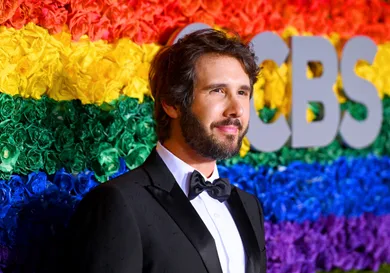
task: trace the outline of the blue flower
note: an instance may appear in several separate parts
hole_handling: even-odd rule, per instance
[[[78,199],[80,199],[88,192],[93,188],[100,184],[101,183],[99,183],[93,179],[94,175],[94,173],[90,171],[88,172],[81,173],[77,176],[77,180],[75,181],[74,188],[75,193]]]
[[[29,199],[30,194],[26,186],[26,185],[21,176],[16,175],[12,175],[10,181],[9,179],[8,184],[11,188],[12,189],[11,194],[11,202],[14,203],[27,203]]]
[[[42,195],[45,191],[47,188],[47,176],[46,174],[42,172],[37,172],[39,173],[30,173],[28,176],[28,180],[26,184],[27,186],[27,188],[32,195]]]
[[[66,172],[64,168],[62,168],[62,169],[56,172],[54,178],[53,183],[58,186],[59,190],[62,192],[70,193],[73,189],[74,187],[74,183],[75,179],[73,175],[69,173]]]
[[[233,185],[257,196],[263,205],[265,219],[273,221],[293,221],[302,222],[307,220],[316,221],[321,216],[333,215],[342,216],[358,216],[366,212],[372,212],[378,215],[390,213],[390,164],[389,157],[380,157],[369,156],[365,158],[340,158],[331,164],[327,165],[321,165],[317,163],[312,164],[296,161],[287,166],[280,166],[276,168],[268,167],[253,167],[242,164],[235,165],[231,167],[219,166],[220,176],[228,177]]]
[[[11,188],[9,185],[8,186],[4,180],[0,180],[0,219],[4,218],[12,204],[11,203]]]

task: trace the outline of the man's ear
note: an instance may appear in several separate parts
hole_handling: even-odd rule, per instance
[[[170,118],[175,119],[179,117],[179,115],[180,111],[179,111],[178,107],[171,105],[168,104],[164,101],[161,102],[163,108],[166,113]]]

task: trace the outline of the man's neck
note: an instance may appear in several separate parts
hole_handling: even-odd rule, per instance
[[[185,143],[182,143],[175,140],[166,140],[161,144],[168,150],[177,157],[201,173],[206,177],[210,177],[213,173],[215,167],[216,161],[212,159],[203,157],[197,153]]]

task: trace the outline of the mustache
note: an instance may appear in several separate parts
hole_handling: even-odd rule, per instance
[[[228,119],[221,121],[217,122],[213,122],[211,125],[211,128],[222,126],[228,126],[232,125],[237,127],[240,130],[242,130],[243,127],[239,119]]]

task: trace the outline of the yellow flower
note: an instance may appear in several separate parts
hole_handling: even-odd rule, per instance
[[[0,26],[0,92],[39,99],[44,94],[56,100],[66,100],[79,99],[83,103],[91,103],[100,104],[113,101],[122,95],[138,98],[141,103],[145,95],[150,96],[150,89],[148,83],[148,75],[153,58],[161,47],[155,43],[139,45],[125,38],[119,40],[113,44],[101,40],[92,42],[86,35],[82,36],[78,42],[72,42],[70,34],[65,25],[63,32],[51,36],[46,29],[30,23],[19,30]],[[292,92],[291,85],[291,63],[287,62],[279,67],[272,61],[265,61],[262,65],[262,71],[254,88],[254,95],[255,108],[259,110],[266,106],[277,110],[276,118],[281,114],[288,116],[290,112]],[[390,95],[390,43],[378,45],[378,51],[372,66],[362,61],[358,62],[355,69],[357,75],[371,82],[378,91],[379,96]],[[340,103],[344,103],[347,99],[343,93],[342,77],[338,75],[337,80],[333,86],[333,90]],[[292,36],[312,34],[304,32],[300,33],[294,27],[286,27],[281,36],[287,43]],[[323,67],[318,63],[311,63],[307,70],[307,77],[312,78],[321,75]],[[340,54],[342,44],[340,35],[335,32],[323,37],[328,39]],[[307,119],[312,120],[314,114],[308,111]]]
[[[43,72],[39,72],[32,75],[27,80],[27,86],[21,90],[20,94],[24,97],[31,97],[35,99],[40,99],[42,95],[46,93],[47,90],[50,85],[50,79],[48,75]]]
[[[244,137],[243,140],[239,153],[240,156],[243,157],[249,152],[250,148],[250,143],[247,137]]]
[[[156,44],[152,43],[153,44],[144,44],[142,45],[142,49],[144,53],[143,63],[144,62],[151,63],[152,61],[152,60],[159,50],[160,50],[161,46],[160,46]]]
[[[14,96],[19,94],[19,87],[21,83],[20,75],[14,72],[12,73],[0,73],[0,92],[6,93]]]
[[[308,123],[312,122],[315,118],[315,114],[313,113],[311,109],[307,108],[306,113],[306,119]]]
[[[298,36],[299,34],[298,30],[294,27],[290,26],[287,26],[283,31],[281,34],[281,38],[286,41],[288,41],[290,37],[294,36]]]
[[[335,84],[334,84],[332,89],[336,96],[340,104],[343,103],[344,103],[348,100],[347,99],[344,94],[342,90],[342,79],[340,74],[338,74],[337,79]]]
[[[125,95],[131,97],[136,98],[141,102],[139,103],[143,102],[144,96],[145,95],[151,95],[150,90],[148,83],[145,79],[135,76],[137,77],[134,77],[130,80],[128,85],[124,88],[123,93]]]
[[[262,96],[263,102],[257,102],[257,104],[260,108],[258,110],[265,106],[267,106],[273,109],[280,107],[285,97],[285,93],[287,77],[287,67],[284,63],[280,68],[272,61],[265,61],[262,66],[262,72],[261,74],[262,78],[257,85],[261,85],[260,88],[265,92]],[[261,93],[255,88],[257,95]],[[261,99],[261,97],[257,97],[257,99]]]
[[[262,87],[264,84],[264,79],[263,77],[259,77],[258,81],[255,84],[253,88],[253,95],[254,105],[256,110],[261,110],[264,106],[264,91],[262,88]]]
[[[62,49],[62,45],[51,37],[46,30],[30,23],[22,29],[17,31],[12,29],[0,28],[0,45],[3,54],[0,55],[2,60],[2,73],[0,83],[1,87],[1,91],[12,95],[19,94],[24,97],[30,97],[38,99],[51,88],[53,74],[57,72],[61,66],[60,59],[60,53]]]

